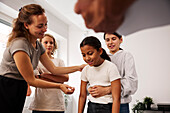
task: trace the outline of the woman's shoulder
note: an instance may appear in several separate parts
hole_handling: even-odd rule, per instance
[[[19,37],[14,39],[13,39],[10,45],[13,46],[24,46],[29,45],[29,43],[27,39],[23,37]]]
[[[24,41],[28,42],[28,40],[24,37],[18,37],[12,40],[15,41]]]

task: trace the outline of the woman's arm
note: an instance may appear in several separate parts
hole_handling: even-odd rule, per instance
[[[83,113],[86,101],[87,93],[86,89],[87,85],[87,82],[81,81],[81,85],[79,98],[78,111],[78,113]]]
[[[60,83],[67,82],[69,79],[69,75],[68,74],[60,75],[55,75],[47,73],[43,73],[39,76],[41,76],[41,79],[46,80],[44,79],[50,80],[54,82]]]
[[[54,83],[46,81],[40,79],[36,79],[33,72],[33,68],[31,63],[30,58],[27,53],[26,53],[22,51],[18,51],[14,53],[13,57],[17,67],[20,73],[23,77],[24,79],[29,85],[42,88],[57,88],[61,89],[64,93],[68,94],[72,94],[74,92],[74,88],[71,87],[65,84]]]
[[[37,74],[39,74],[40,79],[41,79],[54,82],[61,83],[67,82],[69,79],[69,75],[67,74],[58,75],[54,75],[50,73],[48,72],[50,71],[44,70],[43,71],[43,66],[39,65],[38,66],[35,72],[33,73],[38,72]],[[54,65],[56,63],[58,67],[65,67],[64,61],[60,59],[56,60],[53,60]]]
[[[55,75],[66,74],[78,71],[80,71],[87,65],[85,64],[78,66],[64,67],[56,67],[53,63],[48,56],[46,52],[45,53],[41,55],[40,60],[41,62],[48,71]]]
[[[119,113],[120,107],[120,100],[121,86],[120,79],[116,79],[118,80],[115,80],[111,82],[112,96],[113,100],[112,109],[112,113]]]

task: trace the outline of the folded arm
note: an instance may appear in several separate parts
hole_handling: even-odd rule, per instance
[[[96,98],[99,97],[106,95],[111,94],[111,86],[103,86],[95,85],[97,86],[90,87],[88,88],[88,92],[94,97]]]
[[[61,83],[67,82],[69,79],[69,75],[68,74],[60,75],[55,75],[47,73],[43,73],[39,76],[41,76],[41,79],[48,80],[50,80],[54,82]]]
[[[65,84],[54,83],[46,81],[40,79],[36,79],[34,73],[33,74],[33,69],[30,58],[27,53],[26,53],[23,51],[18,51],[14,53],[13,57],[17,67],[20,73],[23,77],[24,79],[29,85],[42,88],[57,88],[61,89],[64,93],[68,94],[72,94],[74,92],[74,88],[71,87]]]
[[[78,71],[80,71],[87,65],[85,64],[78,66],[64,67],[56,67],[53,63],[48,56],[46,52],[45,53],[41,55],[40,60],[44,67],[50,72],[55,75],[67,74],[70,73]]]

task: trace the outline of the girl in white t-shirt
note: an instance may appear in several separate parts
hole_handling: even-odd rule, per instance
[[[29,107],[30,110],[34,110],[33,111],[32,113],[44,113],[42,112],[49,113],[47,112],[52,113],[50,112],[57,113],[64,113],[65,109],[65,105],[64,98],[62,91],[60,89],[48,88],[37,88],[35,89],[35,93],[34,95],[31,103]],[[64,61],[58,58],[54,58],[53,55],[55,51],[57,48],[57,44],[54,37],[53,36],[49,34],[45,34],[45,35],[40,41],[43,45],[45,48],[48,55],[51,60],[55,65],[55,66],[60,67],[64,67]],[[69,77],[67,74],[63,75],[57,75],[57,76],[50,74],[50,72],[39,62],[37,69],[41,74],[40,79],[41,79],[54,82],[61,83],[68,81]],[[39,74],[38,72],[37,74]],[[36,71],[35,72],[36,74]]]
[[[81,79],[81,86],[79,100],[78,109],[78,113],[83,113],[86,101],[87,93],[87,85],[89,82],[90,86],[90,87],[95,85],[106,86],[111,86],[112,92],[113,93],[97,98],[92,97],[91,94],[89,95],[88,100],[89,100],[88,105],[87,113],[119,113],[120,101],[120,94],[121,90],[120,79],[121,78],[118,71],[116,66],[111,61],[110,63],[110,59],[106,53],[104,49],[101,48],[101,44],[99,40],[95,37],[91,36],[89,37],[87,37],[81,42],[80,47],[83,58],[83,59],[88,65],[82,70]]]

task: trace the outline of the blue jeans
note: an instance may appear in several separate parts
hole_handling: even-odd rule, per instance
[[[120,112],[118,113],[129,113],[129,103],[125,103],[127,104],[120,104]]]
[[[89,101],[88,104],[88,106],[87,113],[111,113],[112,111],[112,103],[106,104],[93,103]]]
[[[32,113],[64,113],[64,111],[37,111],[33,110]]]

